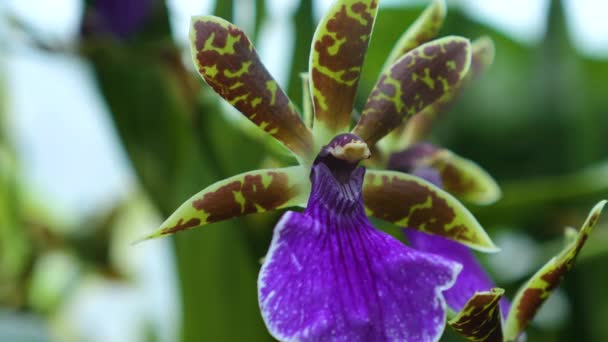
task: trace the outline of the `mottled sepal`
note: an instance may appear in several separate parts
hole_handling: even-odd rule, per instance
[[[471,44],[466,38],[451,36],[428,42],[412,50],[400,58],[381,74],[380,78],[371,93],[360,118],[353,132],[362,138],[371,146],[410,117],[436,101],[460,83],[467,73],[469,69],[471,58]]]
[[[296,110],[283,91],[262,64],[251,42],[241,29],[220,18],[211,16],[192,17],[190,38],[192,57],[197,70],[202,77],[217,93],[259,127],[282,143],[298,157],[308,160],[312,157],[313,146],[312,133],[304,124]]]
[[[447,12],[445,0],[433,0],[417,19],[409,27],[402,35],[394,46],[385,63],[384,69],[394,63],[397,59],[413,49],[435,38],[440,30]]]
[[[428,106],[410,120],[398,141],[398,143],[412,144],[425,138],[429,133],[439,114],[448,110],[451,105],[458,99],[463,89],[467,87],[470,83],[483,75],[491,65],[494,59],[494,42],[488,37],[480,37],[472,43],[472,56],[469,71],[463,81],[444,95],[436,102]],[[402,149],[403,145],[394,147],[397,149]]]
[[[490,291],[477,293],[468,301],[463,309],[452,319],[448,323],[456,332],[470,341],[487,342],[503,342],[502,320],[499,303],[505,291],[500,288],[495,288]]]
[[[513,301],[511,309],[505,323],[505,341],[514,341],[524,330],[535,315],[537,311],[548,297],[559,285],[565,275],[572,267],[576,258],[598,221],[606,201],[605,200],[600,202],[592,209],[578,234],[577,238],[573,241],[559,254],[553,258],[531,277],[522,287],[518,292]]]
[[[314,110],[314,124],[315,138],[319,139],[318,145],[324,144],[335,135],[339,133],[347,132],[350,126],[351,114],[361,70],[377,11],[377,0],[337,0],[332,5],[318,26],[313,38],[309,66],[311,80],[310,84]]]
[[[461,243],[477,250],[488,252],[495,252],[499,250],[494,244],[476,219],[456,198],[432,184],[415,176],[395,171],[386,171],[368,170],[363,188],[364,204],[369,215],[391,222],[402,227],[410,227],[425,232],[441,236]]]
[[[494,179],[484,170],[478,165],[472,161],[461,157],[446,149],[442,148],[426,143],[420,143],[400,152],[394,153],[389,157],[388,169],[411,173],[415,174],[417,169],[426,168],[432,168],[438,171],[441,178],[442,187],[450,193],[463,200],[482,205],[493,203],[501,197],[501,192],[500,188]]]
[[[177,209],[161,226],[158,230],[141,240],[156,238],[176,233],[180,231],[239,216],[293,206],[301,206],[305,203],[310,187],[308,177],[308,172],[304,167],[296,166],[285,168],[275,169],[257,170],[234,176],[218,182],[206,188],[190,198]]]

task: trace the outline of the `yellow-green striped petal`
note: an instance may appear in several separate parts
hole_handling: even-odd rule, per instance
[[[432,41],[415,48],[400,58],[383,73],[369,96],[361,117],[352,132],[361,137],[371,146],[410,117],[436,101],[451,90],[454,86],[458,85],[468,72],[471,59],[471,44],[466,38],[451,36]]]
[[[502,320],[499,303],[504,294],[504,290],[500,288],[494,288],[490,291],[478,292],[467,302],[462,310],[452,319],[448,323],[456,332],[470,341],[483,342],[503,342]]]
[[[456,101],[463,90],[473,81],[482,76],[493,63],[495,52],[494,43],[490,38],[485,36],[475,40],[472,44],[472,53],[471,64],[467,75],[461,83],[453,87],[444,95],[434,103],[428,106],[413,117],[407,124],[400,137],[392,149],[395,150],[402,149],[405,145],[414,143],[423,139],[429,134],[438,115],[448,110],[452,104]]]
[[[313,128],[317,145],[322,146],[337,134],[347,132],[350,127],[351,115],[360,74],[377,11],[377,0],[336,0],[321,21],[314,35],[311,49],[309,70],[310,76],[310,87],[315,115]]]
[[[304,206],[310,191],[310,185],[307,168],[300,166],[294,166],[285,168],[258,170],[248,172],[231,177],[213,184],[193,196],[180,206],[161,226],[158,230],[141,240],[156,238],[172,234],[184,230],[193,228],[243,215],[268,211],[293,206]]]
[[[208,84],[222,97],[242,113],[257,126],[281,142],[297,156],[304,160],[312,159],[313,149],[312,132],[306,127],[293,105],[279,86],[269,73],[261,62],[252,44],[244,32],[239,28],[220,18],[212,16],[192,17],[190,35],[190,42],[193,61],[199,73]]]
[[[476,219],[456,198],[432,184],[418,177],[401,172],[392,171],[367,170],[363,188],[364,204],[368,215],[390,222],[399,226],[413,228],[427,233],[434,234],[459,242],[477,250],[488,252],[495,252],[499,250],[492,241]]]
[[[447,12],[445,0],[433,0],[421,14],[400,37],[387,58],[383,70],[393,64],[397,59],[413,49],[435,38],[439,33]]]
[[[505,323],[505,341],[514,341],[524,330],[535,315],[537,311],[553,291],[558,287],[566,273],[571,269],[577,256],[587,240],[591,231],[595,228],[606,201],[604,200],[594,206],[583,225],[575,240],[569,239],[570,243],[555,257],[548,262],[527,281],[518,292],[513,301],[511,309]]]

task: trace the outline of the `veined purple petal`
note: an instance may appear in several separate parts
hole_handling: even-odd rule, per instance
[[[317,341],[437,341],[445,326],[445,304],[442,292],[452,285],[461,266],[436,255],[410,249],[394,238],[374,228],[367,218],[363,209],[361,190],[365,169],[354,168],[347,179],[334,177],[336,164],[319,163],[314,164],[311,176],[312,190],[307,208],[303,213],[289,212],[284,215],[275,229],[272,243],[258,280],[259,301],[263,317],[272,335],[280,340]]]
[[[435,235],[431,235],[417,230],[408,228],[403,230],[412,247],[418,250],[438,255],[461,264],[463,268],[458,277],[454,286],[448,290],[444,292],[445,298],[448,305],[453,311],[460,311],[471,297],[477,292],[488,291],[495,287],[495,285],[469,248],[461,244]],[[500,302],[501,312],[505,319],[510,307],[508,300],[503,297]]]

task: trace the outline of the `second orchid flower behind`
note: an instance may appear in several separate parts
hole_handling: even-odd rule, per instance
[[[278,339],[288,341],[437,341],[442,334],[447,319],[444,292],[454,284],[462,266],[458,263],[432,253],[414,250],[371,225],[367,215],[463,244],[479,251],[491,252],[497,249],[479,223],[459,201],[440,188],[416,176],[396,171],[367,170],[357,165],[373,152],[378,141],[414,114],[419,113],[448,95],[466,79],[471,65],[472,47],[468,39],[451,36],[427,42],[445,13],[444,1],[436,1],[414,25],[412,36],[404,38],[406,49],[394,52],[371,93],[356,125],[350,130],[355,94],[378,6],[376,0],[337,0],[321,21],[314,35],[309,66],[309,92],[313,110],[307,124],[260,61],[254,47],[242,30],[220,18],[210,16],[194,17],[191,24],[190,38],[193,61],[202,78],[222,97],[261,129],[280,142],[294,155],[299,164],[289,167],[251,171],[215,183],[191,197],[148,238],[156,238],[238,216],[290,207],[305,207],[304,212],[286,212],[275,228],[273,238],[258,279],[259,303],[263,318],[271,334]]]

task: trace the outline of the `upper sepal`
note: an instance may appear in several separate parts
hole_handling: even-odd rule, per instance
[[[439,114],[447,110],[459,97],[462,91],[473,81],[482,76],[493,63],[495,52],[494,43],[490,38],[484,36],[473,41],[472,45],[472,51],[471,64],[468,72],[464,79],[457,85],[453,87],[434,103],[428,106],[412,118],[407,125],[396,145],[400,143],[414,143],[423,139],[428,135]],[[388,153],[400,148],[398,147]]]
[[[498,200],[501,196],[501,192],[500,188],[494,179],[483,169],[471,160],[463,158],[446,149],[442,148],[426,143],[421,143],[408,148],[401,152],[394,153],[390,156],[388,164],[388,169],[416,174],[416,170],[427,168],[434,168],[439,173],[442,186],[445,190],[459,198],[466,201],[481,205],[491,204]]]
[[[505,323],[504,333],[506,341],[514,341],[524,330],[535,315],[537,311],[554,289],[558,287],[566,273],[571,269],[577,256],[588,238],[590,232],[595,228],[606,201],[602,200],[592,209],[582,227],[575,240],[569,239],[570,243],[566,246],[562,252],[548,262],[527,281],[518,292],[513,301],[511,309]]]
[[[309,66],[310,78],[310,88],[313,101],[315,138],[319,139],[318,145],[324,144],[332,137],[337,134],[347,132],[349,128],[357,86],[376,15],[378,5],[376,0],[339,0],[334,2],[321,21],[314,35],[311,50]]]
[[[293,206],[303,206],[310,191],[310,185],[306,168],[299,166],[285,168],[258,170],[243,173],[218,182],[206,188],[193,196],[184,203],[163,223],[159,229],[141,240],[156,238],[172,234],[184,230],[197,227],[243,215],[262,212]]]
[[[242,30],[221,18],[210,16],[192,17],[190,33],[190,39],[192,58],[198,72],[213,89],[222,97],[241,112],[256,125],[281,142],[297,156],[303,159],[310,159],[312,155],[312,133],[304,124],[296,110],[283,91],[269,73],[261,62],[251,42]]]
[[[456,198],[432,184],[415,176],[395,171],[388,171],[368,170],[366,176],[363,187],[364,204],[369,215],[391,222],[399,226],[414,228],[427,233],[434,234],[459,242],[474,249],[487,252],[495,252],[499,250],[492,241],[476,219]]]
[[[406,53],[426,42],[436,37],[440,30],[447,12],[445,0],[433,0],[417,19],[409,27],[402,35],[394,46],[385,63],[385,68],[389,66]]]
[[[466,38],[451,36],[432,41],[415,48],[400,58],[381,74],[380,78],[369,96],[361,117],[352,132],[365,140],[368,145],[372,145],[406,120],[440,98],[454,87],[458,85],[468,72],[471,60],[471,44]]]
[[[478,292],[467,302],[462,310],[453,318],[448,323],[456,332],[470,341],[489,342],[503,342],[502,320],[499,303],[504,294],[504,290],[500,288],[494,288],[489,291]]]

